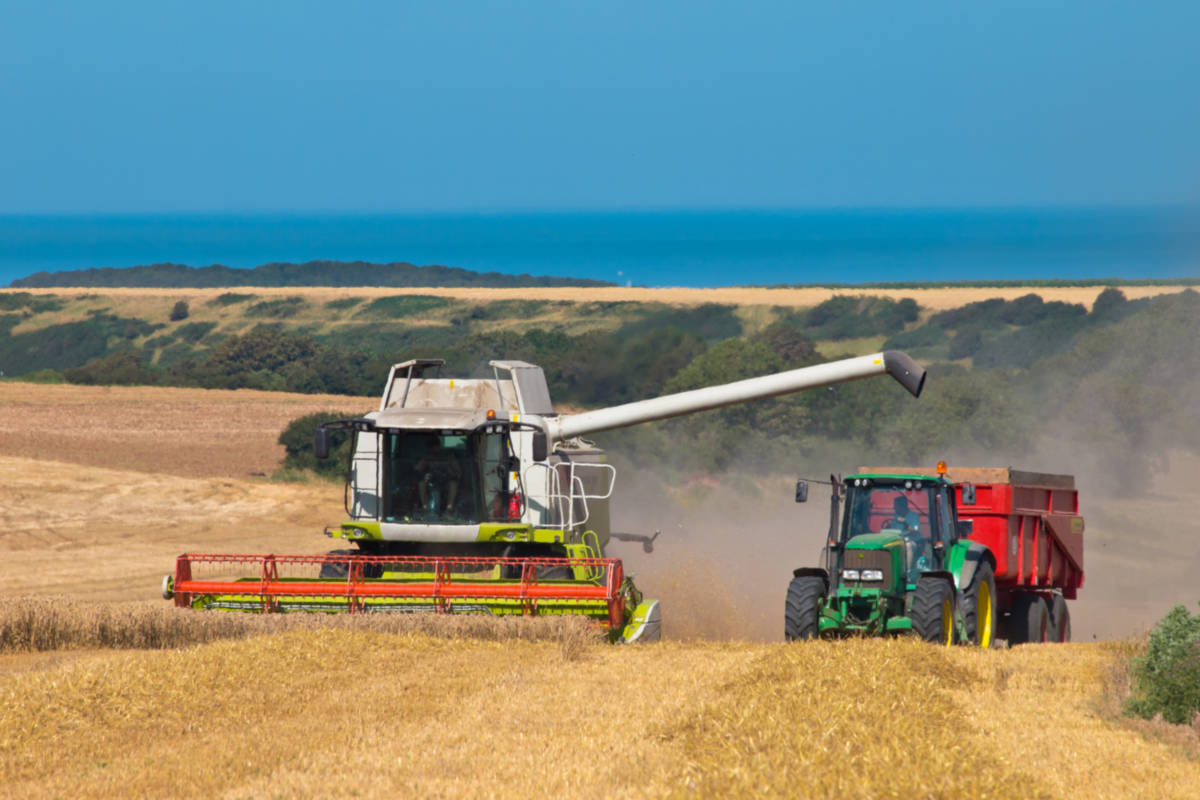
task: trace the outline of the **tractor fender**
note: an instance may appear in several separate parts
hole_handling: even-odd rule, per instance
[[[957,590],[964,591],[972,585],[975,573],[980,563],[989,563],[995,571],[996,564],[995,557],[986,546],[974,541],[970,541],[962,548],[961,543],[952,550],[947,568],[954,575]]]
[[[812,576],[819,577],[824,581],[825,591],[828,592],[830,584],[828,572],[824,568],[808,567],[802,567],[793,570],[793,577],[799,577]]]

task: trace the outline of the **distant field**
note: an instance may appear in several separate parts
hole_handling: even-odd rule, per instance
[[[711,289],[602,287],[586,288],[387,288],[238,287],[234,289],[142,289],[138,288],[24,289],[0,289],[2,293],[24,291],[36,294],[54,294],[63,296],[94,295],[116,298],[135,298],[140,302],[162,304],[165,312],[175,300],[204,301],[230,291],[259,295],[264,297],[299,296],[321,303],[352,297],[373,297],[404,295],[425,295],[476,301],[517,300],[658,303],[695,306],[707,303],[796,307],[814,306],[835,295],[865,295],[895,298],[912,297],[924,308],[935,310],[955,308],[971,302],[997,297],[1009,300],[1034,292],[1045,300],[1090,305],[1104,287],[1035,287],[955,287],[920,289],[865,288],[861,289],[791,288],[715,288]],[[1131,299],[1176,293],[1190,287],[1182,286],[1123,286],[1116,284]]]

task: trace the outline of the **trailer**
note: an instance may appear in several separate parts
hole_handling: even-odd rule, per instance
[[[930,641],[974,643],[987,647],[1000,638],[1011,643],[1069,641],[1071,632],[1067,600],[1075,598],[1083,583],[1083,520],[1073,476],[1001,468],[948,468],[943,461],[935,469],[907,466],[864,466],[842,480],[831,475],[832,498],[830,531],[821,567],[794,570],[785,613],[785,636],[790,640],[822,635],[873,634],[913,632]],[[807,499],[807,480],[797,484],[797,501]],[[846,514],[838,516],[843,501]]]

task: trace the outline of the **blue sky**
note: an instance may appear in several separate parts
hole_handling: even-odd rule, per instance
[[[425,2],[6,2],[0,32],[0,213],[226,211],[454,211],[471,210],[1200,204],[1200,2],[1146,3],[1094,0],[982,3],[943,0],[820,2]]]

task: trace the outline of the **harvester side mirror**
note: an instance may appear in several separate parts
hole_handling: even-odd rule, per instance
[[[969,483],[965,483],[961,488],[962,503],[965,505],[975,505],[977,501],[976,490],[973,484]]]
[[[548,454],[548,442],[546,433],[543,431],[535,431],[533,435],[532,446],[532,459],[536,462],[542,462],[547,460]]]
[[[808,493],[808,483],[804,480],[800,480],[796,482],[795,498],[795,502],[799,503],[803,503],[807,501]]]
[[[315,430],[314,437],[314,451],[317,459],[325,459],[329,457],[329,433],[324,427],[319,427]]]

